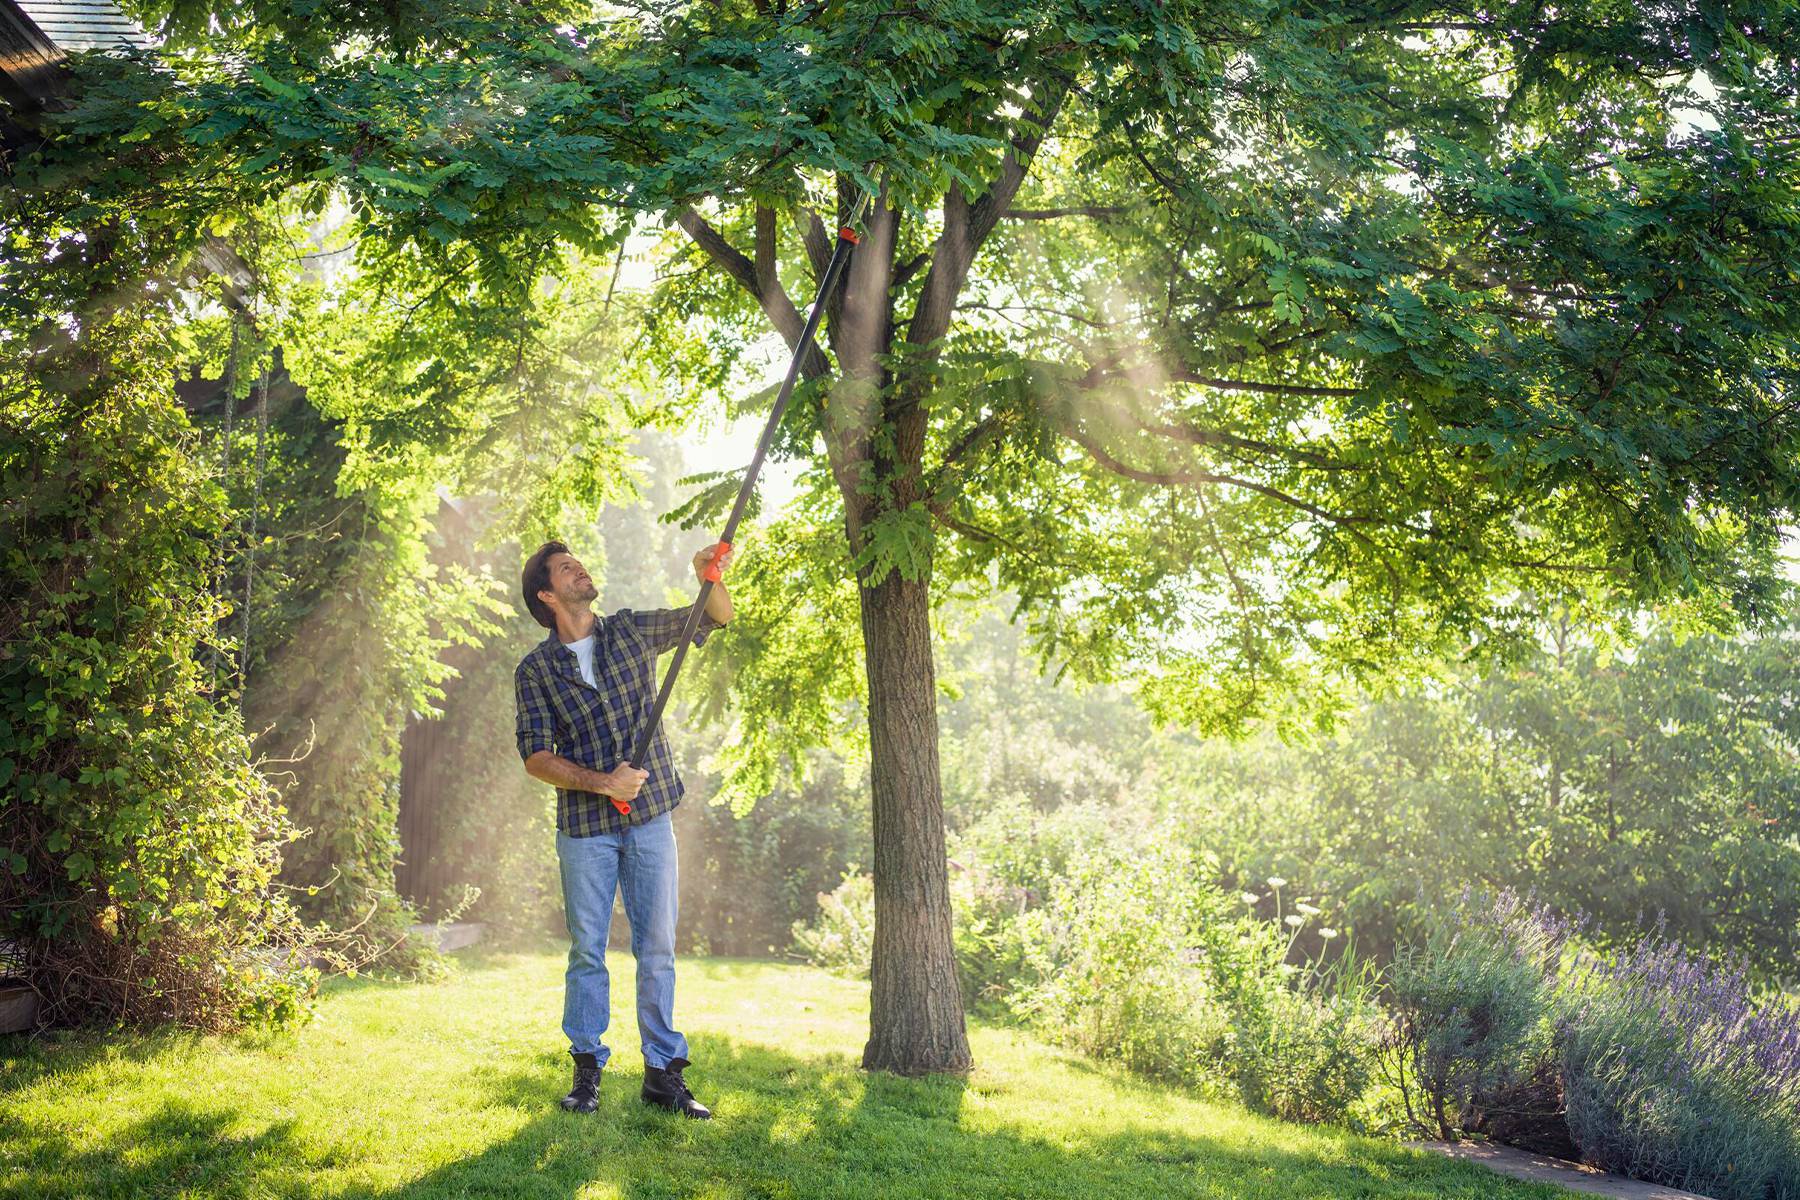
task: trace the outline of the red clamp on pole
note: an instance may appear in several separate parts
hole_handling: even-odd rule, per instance
[[[848,226],[842,226],[839,231],[839,235],[840,239],[847,241],[854,245],[860,244],[860,239],[853,229]]]
[[[721,564],[723,557],[731,551],[733,545],[727,541],[719,541],[713,549],[713,555],[703,572],[702,579],[714,583],[721,583],[722,571]]]

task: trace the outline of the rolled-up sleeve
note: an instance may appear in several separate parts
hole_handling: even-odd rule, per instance
[[[648,642],[655,653],[660,654],[676,648],[693,606],[689,605],[681,608],[640,611],[624,609],[619,613]],[[723,626],[703,610],[693,640],[695,647],[702,645],[711,631]]]
[[[553,715],[543,682],[531,662],[527,660],[519,664],[515,671],[516,739],[521,760],[527,760],[538,751],[554,751]]]

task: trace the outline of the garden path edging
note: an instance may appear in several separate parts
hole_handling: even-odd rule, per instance
[[[1565,1160],[1492,1143],[1478,1142],[1449,1143],[1436,1141],[1407,1142],[1410,1147],[1481,1165],[1500,1174],[1525,1181],[1551,1183],[1575,1191],[1627,1200],[1708,1200],[1699,1194],[1619,1176]]]

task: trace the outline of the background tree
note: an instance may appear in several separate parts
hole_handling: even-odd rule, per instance
[[[1316,745],[1296,749],[1263,737],[1235,747],[1166,743],[1156,749],[1161,818],[1199,851],[1215,853],[1225,882],[1254,889],[1270,876],[1283,878],[1353,931],[1361,952],[1383,959],[1471,888],[1512,889],[1587,922],[1586,936],[1608,947],[1629,944],[1644,926],[1661,922],[1671,937],[1745,963],[1770,983],[1790,977],[1800,941],[1800,851],[1791,696],[1795,685],[1791,629],[1749,639],[1680,638],[1653,628],[1630,656],[1602,654],[1578,628],[1554,627],[1555,641],[1509,670],[1473,672],[1371,701]]]

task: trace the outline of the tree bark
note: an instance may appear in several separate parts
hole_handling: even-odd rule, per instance
[[[953,950],[939,758],[934,669],[929,618],[929,577],[909,581],[892,571],[885,580],[860,590],[871,730],[875,927],[871,971],[871,1033],[863,1055],[863,1068],[907,1075],[968,1071],[972,1065]]]

